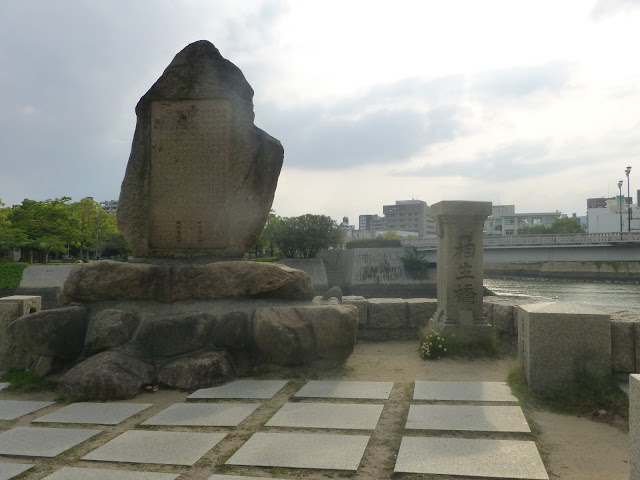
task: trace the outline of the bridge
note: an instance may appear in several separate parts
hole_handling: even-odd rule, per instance
[[[616,232],[614,233],[581,234],[523,235],[499,236],[485,236],[483,241],[484,247],[484,263],[516,263],[562,261],[640,261],[640,232]],[[436,261],[436,236],[426,238],[401,241],[403,246],[410,247],[430,261]]]

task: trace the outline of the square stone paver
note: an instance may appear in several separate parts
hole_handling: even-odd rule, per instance
[[[394,471],[401,473],[412,473],[519,479],[544,480],[549,479],[534,442],[530,441],[474,439],[420,437],[403,437],[397,459]]]
[[[269,480],[282,480],[284,479],[269,477],[255,477],[240,476],[232,475],[214,474],[207,479],[210,480],[265,480],[265,478]]]
[[[176,480],[180,475],[176,474],[116,470],[112,470],[88,468],[65,467],[42,479],[45,480],[134,480]]]
[[[414,400],[439,400],[472,401],[511,402],[517,402],[518,400],[511,392],[510,387],[504,382],[475,382],[453,381],[415,381]]]
[[[259,433],[254,434],[226,463],[231,465],[264,466],[296,468],[330,469],[343,470],[357,470],[370,436],[355,435],[309,434],[277,433]]]
[[[101,403],[82,402],[71,404],[65,407],[33,420],[34,423],[44,422],[49,423],[93,424],[108,425],[117,425],[132,416],[154,405],[151,404],[131,403]]]
[[[143,422],[142,425],[168,425],[191,426],[214,426],[233,427],[238,425],[261,405],[257,403],[248,404],[244,403],[178,403],[171,406],[149,419]]]
[[[295,395],[295,397],[336,398],[363,399],[388,399],[394,382],[347,381],[317,381],[313,380],[306,383]]]
[[[126,432],[103,445],[82,458],[84,460],[115,462],[142,463],[191,466],[225,437],[225,433],[206,433],[143,431],[132,430]]]
[[[288,381],[284,380],[261,380],[241,379],[220,386],[202,389],[196,391],[187,397],[189,399],[270,399],[285,386]]]
[[[24,415],[28,414],[47,407],[56,403],[56,402],[31,401],[5,400],[0,400],[0,420],[13,420]]]
[[[17,476],[33,467],[35,465],[31,464],[7,463],[2,462],[0,465],[0,480],[9,480]]]
[[[62,428],[24,427],[17,427],[0,434],[0,454],[4,455],[8,455],[40,457],[53,457],[69,449],[102,432],[101,430]]]
[[[458,405],[411,405],[409,411],[405,429],[450,430],[496,432],[531,432],[520,406],[480,406]]]
[[[287,403],[267,422],[265,426],[282,427],[315,428],[340,429],[375,429],[384,405],[341,404],[307,403]]]

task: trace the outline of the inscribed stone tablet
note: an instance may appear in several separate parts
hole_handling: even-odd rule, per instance
[[[229,143],[230,107],[228,101],[222,100],[201,99],[197,100],[165,100],[152,102],[151,111],[152,120],[149,216],[149,243],[151,248],[185,249],[192,248],[218,248],[228,246],[228,230],[226,210]]]

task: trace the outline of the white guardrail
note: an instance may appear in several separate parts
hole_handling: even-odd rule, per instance
[[[640,243],[640,232],[616,232],[618,233],[564,234],[538,235],[507,235],[503,236],[497,235],[484,237],[483,242],[483,246],[536,245],[577,245],[600,244]],[[402,246],[417,248],[422,247],[436,247],[436,236],[419,239],[402,240]]]

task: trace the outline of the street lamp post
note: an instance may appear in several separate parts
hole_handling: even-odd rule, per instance
[[[628,205],[628,231],[631,232],[631,228],[632,212],[633,201],[632,200],[631,205]],[[630,188],[629,177],[631,169],[631,166],[627,166],[625,170],[625,173],[627,177],[628,193],[628,197],[630,197]]]
[[[623,229],[622,210],[622,192],[621,187],[622,189],[623,181],[619,180],[617,186],[618,184],[619,190],[619,195],[620,203],[619,207],[620,217],[620,232],[622,235]]]

